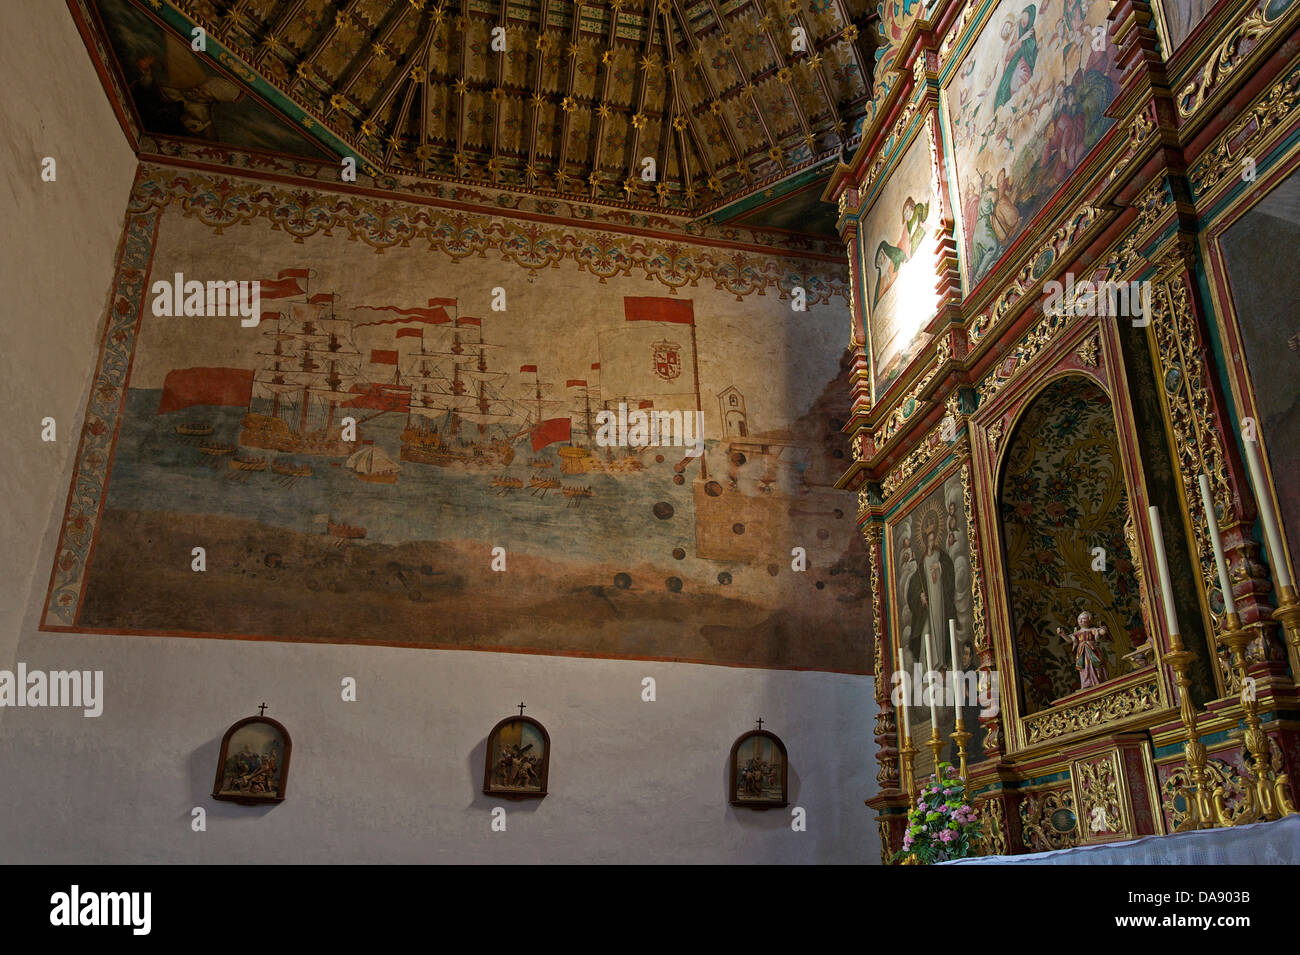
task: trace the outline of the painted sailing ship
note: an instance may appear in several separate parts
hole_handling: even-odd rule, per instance
[[[248,412],[242,420],[239,445],[286,453],[338,457],[350,455],[357,445],[342,440],[341,428],[335,424],[336,406],[358,396],[350,388],[358,379],[361,356],[352,339],[351,322],[332,316],[332,296],[315,296],[311,301],[291,303],[263,333],[268,343],[258,353],[264,361],[255,372]]]
[[[346,466],[354,471],[360,480],[373,483],[391,484],[396,483],[402,466],[391,459],[383,450],[372,445],[368,445],[350,455],[346,462]]]
[[[516,417],[509,401],[500,395],[497,384],[506,374],[492,369],[488,361],[489,352],[502,346],[482,341],[479,319],[459,318],[450,325],[424,326],[420,349],[406,356],[403,377],[410,390],[407,424],[402,433],[400,457],[405,461],[444,467],[497,468],[510,465],[516,452],[506,428]],[[437,339],[431,348],[427,336]]]

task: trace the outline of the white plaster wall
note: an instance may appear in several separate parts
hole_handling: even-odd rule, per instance
[[[9,166],[1,273],[9,291],[0,346],[4,406],[10,413],[0,471],[0,667],[104,670],[105,714],[92,720],[73,710],[0,709],[0,862],[879,862],[875,817],[862,802],[876,791],[871,679],[844,675],[487,653],[195,639],[40,633],[37,628],[134,163],[64,5],[54,0],[4,0],[0,47],[0,149]],[[263,699],[294,736],[287,801],[276,807],[242,807],[210,800],[221,732]],[[549,797],[524,804],[493,801],[480,793],[485,733],[520,700],[549,728],[553,744]],[[792,832],[789,811],[737,811],[726,804],[726,764],[730,743],[759,716],[785,739],[791,758],[790,799],[807,812],[807,832]],[[48,414],[60,422],[57,445],[39,441],[39,419]],[[38,180],[41,155],[59,159],[58,185]],[[358,702],[342,702],[339,682],[347,675],[358,680]],[[491,832],[491,807],[507,808],[507,831]],[[657,679],[657,702],[641,702],[641,679]],[[207,809],[207,832],[191,831],[191,808]]]

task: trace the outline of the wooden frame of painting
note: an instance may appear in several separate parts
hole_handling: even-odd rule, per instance
[[[859,274],[863,276],[861,293],[871,375],[872,402],[878,402],[933,337],[924,330],[938,310],[939,296],[937,291],[938,253],[935,236],[941,225],[942,210],[935,167],[931,127],[923,113],[907,142],[898,148],[896,161],[876,179],[882,186],[861,217],[857,247]]]
[[[548,732],[540,722],[528,716],[512,715],[498,722],[488,735],[485,754],[483,790],[485,794],[511,799],[544,798],[547,794],[551,745]],[[540,757],[533,751],[540,746]],[[504,747],[513,747],[507,752]]]
[[[1261,281],[1261,275],[1243,275],[1243,255],[1234,263],[1233,244],[1254,242],[1275,248],[1287,224],[1276,215],[1276,209],[1291,210],[1300,191],[1300,149],[1294,148],[1248,191],[1234,201],[1204,234],[1203,244],[1213,316],[1207,316],[1222,335],[1226,354],[1242,357],[1234,362],[1225,362],[1232,400],[1239,422],[1249,418],[1258,422],[1258,447],[1265,466],[1265,479],[1273,508],[1283,525],[1282,546],[1291,578],[1296,580],[1297,556],[1291,551],[1300,519],[1300,496],[1292,482],[1279,481],[1279,476],[1292,472],[1299,457],[1295,442],[1287,439],[1295,428],[1295,376],[1286,372],[1300,348],[1300,333],[1287,337],[1284,329],[1269,326],[1263,314],[1286,315],[1286,308],[1270,311],[1270,302],[1278,302],[1288,282]],[[1272,259],[1262,263],[1271,268]]]
[[[731,747],[729,759],[729,801],[732,806],[759,809],[785,808],[788,804],[788,754],[784,743],[772,732],[756,728],[740,736]],[[769,740],[770,744],[763,753],[759,740]]]
[[[230,726],[222,739],[212,795],[214,799],[248,805],[282,802],[285,798],[292,744],[289,733],[282,724],[271,718],[260,715],[241,719]]]

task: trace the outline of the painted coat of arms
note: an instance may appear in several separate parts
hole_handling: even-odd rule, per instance
[[[653,362],[655,375],[660,379],[666,381],[672,381],[680,377],[682,366],[682,348],[680,344],[665,339],[654,343],[653,348]]]

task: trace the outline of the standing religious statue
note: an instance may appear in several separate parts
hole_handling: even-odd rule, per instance
[[[1079,675],[1081,690],[1097,686],[1109,678],[1106,662],[1101,649],[1100,640],[1109,638],[1106,626],[1094,627],[1091,613],[1085,610],[1077,617],[1078,627],[1073,633],[1067,633],[1063,627],[1057,627],[1057,635],[1071,647],[1075,654],[1075,667]]]
[[[917,573],[908,581],[907,600],[912,619],[911,641],[912,660],[925,660],[921,642],[923,635],[928,635],[934,655],[934,665],[939,667],[952,666],[952,661],[945,661],[948,654],[948,620],[957,618],[955,595],[955,571],[952,559],[941,545],[939,512],[931,511],[925,515],[922,526],[921,544],[923,549]]]

